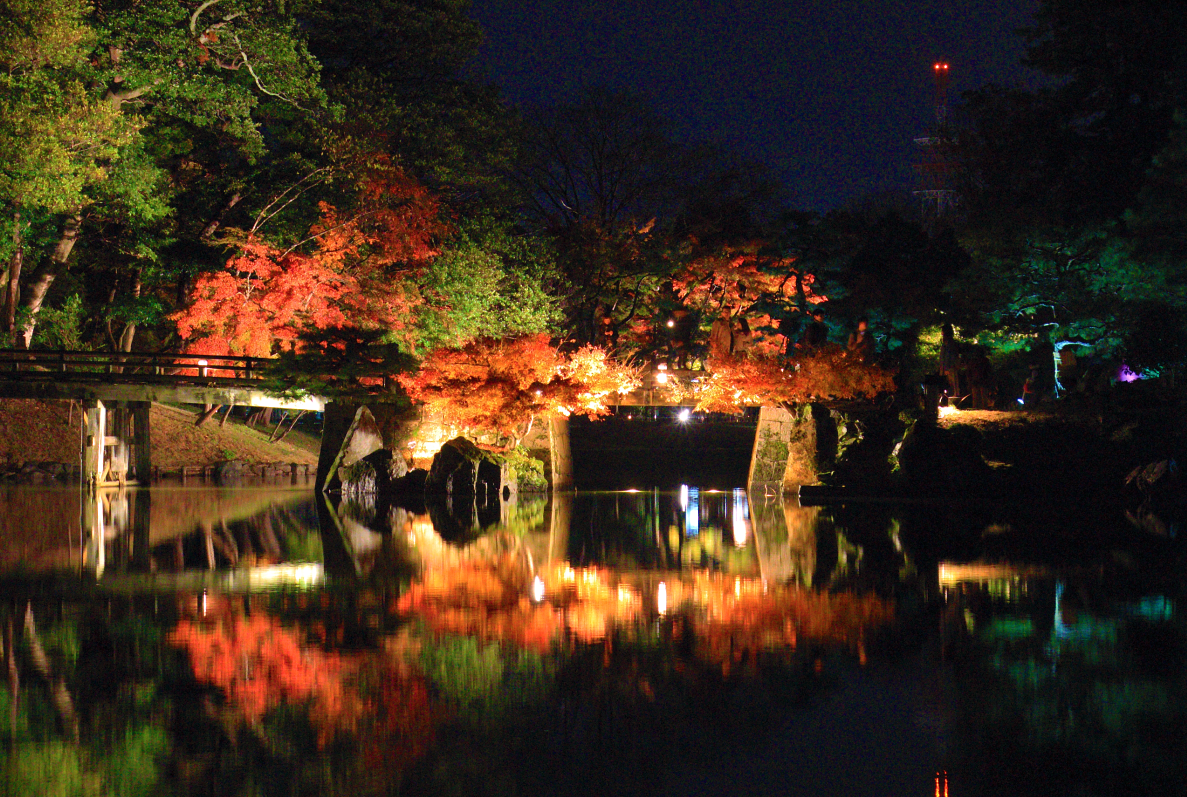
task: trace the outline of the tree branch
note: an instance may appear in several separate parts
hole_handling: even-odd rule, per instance
[[[189,22],[189,28],[192,36],[197,36],[197,22],[201,14],[210,7],[222,1],[223,0],[205,0],[205,2],[201,3],[191,16]]]
[[[243,62],[251,75],[258,89],[263,93],[281,100],[292,105],[300,110],[308,111],[298,103],[276,92],[270,91],[264,87],[258,75],[255,71],[237,35],[233,35],[234,41],[239,49]]]

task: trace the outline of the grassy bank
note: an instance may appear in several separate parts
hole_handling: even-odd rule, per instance
[[[232,459],[252,463],[283,463],[316,464],[320,440],[315,436],[295,429],[283,441],[268,443],[272,428],[253,429],[234,417],[221,426],[221,414],[199,427],[195,425],[197,413],[189,409],[158,404],[153,406],[150,419],[151,428],[152,464],[167,472],[186,466],[212,465]],[[82,409],[68,402],[6,399],[0,401],[0,471],[18,470],[25,463],[78,463],[83,417]]]

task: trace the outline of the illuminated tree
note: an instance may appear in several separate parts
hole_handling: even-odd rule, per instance
[[[458,349],[438,349],[428,355],[416,373],[398,376],[401,385],[412,399],[423,404],[428,411],[440,415],[445,423],[473,430],[497,430],[516,439],[524,434],[535,416],[559,413],[596,415],[608,411],[604,400],[614,392],[628,392],[640,384],[633,371],[610,360],[603,350],[588,346],[566,357],[553,348],[544,334],[501,340],[481,339]]]
[[[809,402],[870,397],[895,390],[893,372],[878,365],[864,363],[840,346],[832,344],[787,360],[771,357],[722,357],[709,361],[709,376],[696,393],[698,410],[737,413],[747,406],[789,406]]]
[[[277,348],[291,348],[303,330],[349,326],[386,329],[398,340],[407,341],[411,333],[411,313],[424,301],[414,280],[435,251],[436,237],[445,230],[437,217],[437,204],[427,191],[394,167],[379,168],[362,183],[359,200],[349,216],[323,203],[320,222],[309,231],[313,248],[307,253],[276,247],[250,234],[223,270],[203,275],[194,284],[195,301],[174,316],[180,335],[192,352],[217,354],[228,353],[267,357]]]

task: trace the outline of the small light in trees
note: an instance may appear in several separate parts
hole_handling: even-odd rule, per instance
[[[668,319],[666,323],[667,327],[672,328],[675,326],[675,321],[672,319]]]
[[[661,370],[655,374],[655,380],[657,384],[667,384],[668,380],[668,374]]]

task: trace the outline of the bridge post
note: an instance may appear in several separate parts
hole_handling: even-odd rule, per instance
[[[88,403],[84,408],[86,422],[86,430],[83,440],[81,484],[85,492],[94,492],[99,486],[104,476],[106,432],[106,407],[102,401],[96,400]]]
[[[111,415],[108,442],[112,449],[108,454],[108,471],[118,485],[122,486],[127,483],[132,465],[132,422],[130,410],[124,402],[118,402],[111,408]]]
[[[133,465],[137,481],[141,484],[146,486],[151,483],[151,439],[150,430],[151,402],[137,402],[129,402],[129,409],[131,414],[133,437]]]

